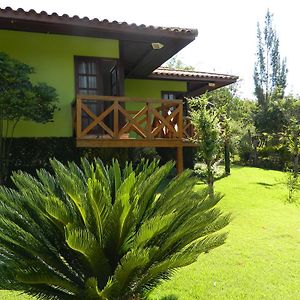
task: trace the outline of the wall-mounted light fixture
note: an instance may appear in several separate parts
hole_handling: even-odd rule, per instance
[[[157,42],[153,42],[151,45],[154,50],[158,50],[163,48],[165,46],[161,43]]]
[[[208,85],[210,87],[215,87],[216,84],[211,82],[209,82]]]

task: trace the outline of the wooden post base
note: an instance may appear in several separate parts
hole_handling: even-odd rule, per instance
[[[178,175],[182,173],[184,169],[183,158],[183,147],[177,147],[177,157],[176,161],[177,173]]]

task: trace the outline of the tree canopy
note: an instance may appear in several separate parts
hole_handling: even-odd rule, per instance
[[[54,88],[44,83],[33,84],[30,77],[34,73],[34,69],[30,66],[24,63],[10,57],[6,54],[0,52],[0,183],[3,182],[7,172],[8,159],[8,155],[15,129],[20,120],[27,120],[41,123],[45,123],[53,121],[54,111],[58,108],[57,105],[58,97]]]

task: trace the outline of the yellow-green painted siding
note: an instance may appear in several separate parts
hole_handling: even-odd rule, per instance
[[[125,95],[128,97],[153,98],[151,99],[161,99],[161,91],[187,92],[187,83],[182,81],[153,80],[133,79],[125,79]],[[127,103],[126,108],[132,110],[136,110],[140,104],[131,103]]]
[[[72,123],[71,104],[75,98],[74,61],[74,56],[91,56],[113,58],[119,58],[119,42],[116,40],[71,36],[36,33],[21,32],[4,30],[0,30],[0,50],[17,59],[34,67],[36,72],[32,79],[36,82],[44,82],[56,88],[59,96],[60,106],[60,111],[56,112],[54,122],[43,125],[31,122],[22,122],[16,129],[16,136],[32,137],[51,136],[72,136]]]
[[[157,99],[161,99],[161,91],[176,91],[183,92],[187,91],[187,86],[186,82],[180,81],[157,80],[132,79],[125,79],[125,95],[129,97],[138,97],[145,98],[149,97]]]
[[[4,30],[0,30],[0,51],[6,53],[12,57],[32,66],[35,68],[35,73],[32,77],[33,81],[38,82],[44,82],[56,88],[59,98],[60,111],[56,112],[53,123],[44,124],[40,124],[22,121],[16,129],[16,137],[37,137],[58,136],[63,137],[72,136],[72,120],[71,105],[75,98],[74,56],[88,56],[114,58],[119,58],[119,42],[116,40],[71,36],[48,34],[23,32]],[[125,96],[131,97],[150,98],[161,99],[161,91],[186,91],[187,87],[186,82],[159,80],[151,80],[125,79]],[[138,108],[133,102],[125,106],[134,110]]]

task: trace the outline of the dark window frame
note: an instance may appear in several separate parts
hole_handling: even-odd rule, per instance
[[[162,91],[161,94],[161,98],[167,100],[182,100],[183,102],[183,112],[184,116],[187,116],[188,114],[189,108],[186,98],[185,100],[186,94],[186,92],[174,91]],[[167,98],[164,98],[164,94],[172,94],[176,97],[173,99]],[[180,96],[177,99],[176,95]]]
[[[176,97],[172,100],[184,100],[184,96],[181,95],[183,95],[187,92],[175,91],[161,91],[161,99],[171,100],[173,99],[168,98],[164,98],[164,95],[167,94],[172,94]],[[178,95],[179,95],[181,96],[177,98]]]
[[[114,61],[116,64],[118,71],[120,67],[120,61],[118,58],[87,56],[76,56],[78,55],[74,56],[74,67],[75,91],[75,95],[79,95],[79,90],[97,90],[96,94],[98,95],[102,95],[103,87],[103,74],[101,71],[101,64],[105,61]],[[96,76],[97,88],[79,88],[79,76]],[[91,73],[80,73],[79,70],[79,66],[81,62],[95,62],[96,64],[96,75]],[[117,82],[121,87],[124,83]]]

